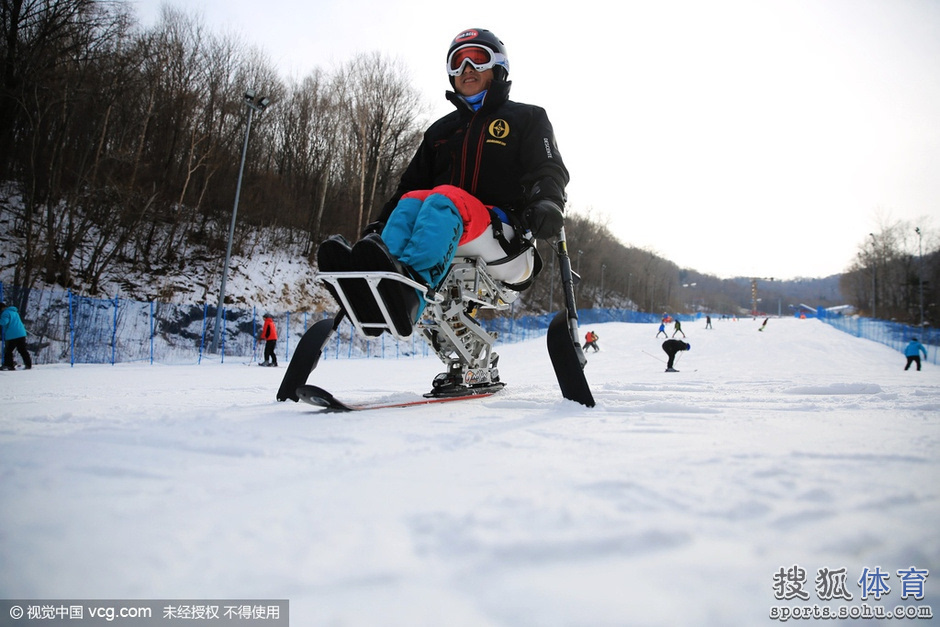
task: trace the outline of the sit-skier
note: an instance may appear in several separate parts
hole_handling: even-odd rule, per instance
[[[431,289],[439,287],[456,255],[478,256],[492,262],[483,252],[513,240],[518,248],[532,236],[547,240],[559,235],[564,225],[565,189],[569,176],[557,148],[552,126],[543,108],[509,100],[509,62],[504,44],[490,30],[468,29],[455,36],[446,55],[446,68],[453,91],[445,95],[457,109],[433,123],[425,132],[422,143],[401,178],[396,192],[354,245],[338,234],[320,244],[317,255],[320,272],[366,271],[399,273]],[[426,304],[421,292],[401,282],[382,280],[377,289],[390,314],[397,335],[409,337]],[[384,319],[365,282],[351,283],[346,293],[357,317],[371,322]],[[523,288],[534,274],[532,264],[517,276],[496,276],[496,265],[487,266],[492,275],[514,288]],[[381,335],[382,328],[363,327],[368,335]]]

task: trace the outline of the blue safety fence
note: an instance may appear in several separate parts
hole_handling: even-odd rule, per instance
[[[926,361],[933,364],[940,362],[940,355],[937,350],[940,345],[940,330],[930,327],[919,327],[896,322],[857,316],[845,316],[828,312],[824,309],[818,309],[817,316],[820,320],[842,331],[858,337],[878,342],[901,352],[913,338],[917,338],[925,347],[927,351]]]
[[[332,314],[325,312],[271,312],[261,309],[224,308],[218,353],[210,353],[217,311],[215,305],[184,305],[125,299],[117,295],[112,298],[94,298],[66,291],[21,288],[0,283],[0,300],[17,307],[28,332],[28,348],[36,364],[134,363],[185,364],[233,361],[251,363],[262,359],[264,345],[257,341],[265,313],[272,314],[278,333],[277,356],[286,365],[303,333],[316,322]],[[362,338],[355,334],[351,325],[344,321],[324,350],[322,359],[385,358],[409,358],[429,356],[431,347],[416,334],[404,341],[397,341],[386,333],[377,338]],[[555,314],[518,316],[512,310],[479,320],[486,329],[497,334],[498,343],[513,343],[543,336]],[[623,309],[588,309],[579,311],[580,326],[612,322],[659,323],[662,316]],[[692,320],[693,316],[678,316],[680,320]]]

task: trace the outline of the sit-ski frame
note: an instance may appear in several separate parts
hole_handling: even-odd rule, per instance
[[[357,332],[364,335],[364,324],[356,318],[348,297],[339,282],[345,277],[365,281],[383,316],[383,322],[368,324],[387,330],[400,339],[407,339],[396,332],[386,305],[379,296],[377,289],[382,280],[397,281],[422,292],[427,302],[424,319],[418,323],[422,335],[448,367],[448,371],[435,379],[434,390],[425,396],[436,397],[467,394],[500,387],[496,365],[498,357],[492,350],[496,336],[485,331],[473,317],[478,308],[505,310],[518,298],[518,293],[494,281],[486,271],[485,263],[476,258],[456,258],[440,288],[435,292],[398,274],[375,272],[326,273],[318,275],[332,285],[345,308],[338,315],[321,320],[305,331],[294,352],[277,393],[277,401],[300,400],[310,374],[317,366],[324,347],[348,313]],[[547,330],[547,347],[563,397],[593,408],[595,402],[584,372],[586,361],[579,339],[578,318],[573,287],[577,276],[571,269],[564,227],[552,245],[558,260],[566,307],[554,316]]]
[[[408,339],[397,331],[387,306],[378,290],[381,281],[394,281],[415,289],[421,293],[427,303],[422,317],[416,325],[421,335],[447,367],[447,372],[440,375],[434,381],[434,388],[491,385],[498,384],[497,354],[492,350],[498,335],[487,331],[473,316],[478,309],[507,310],[520,294],[506,287],[491,277],[486,270],[486,263],[478,258],[456,257],[439,287],[436,291],[399,273],[360,271],[322,273],[317,276],[332,285],[357,333],[367,337],[365,329],[382,329],[400,340]],[[343,280],[360,279],[366,282],[383,318],[381,322],[365,322],[359,319],[344,288]]]

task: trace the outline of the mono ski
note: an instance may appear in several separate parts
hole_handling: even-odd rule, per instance
[[[452,395],[425,395],[420,398],[406,401],[383,401],[348,403],[339,400],[328,391],[313,385],[303,385],[296,389],[296,393],[302,401],[320,408],[327,412],[348,412],[392,408],[401,408],[456,401],[482,398],[494,395],[502,388],[502,383],[479,388],[468,388]]]

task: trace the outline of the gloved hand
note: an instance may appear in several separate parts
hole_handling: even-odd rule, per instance
[[[536,238],[543,239],[549,239],[558,235],[564,225],[564,216],[560,208],[552,201],[543,199],[535,202],[527,207],[524,212],[524,217],[526,224]]]
[[[381,234],[385,227],[385,223],[380,221],[375,221],[368,224],[363,231],[360,236],[361,238],[373,233],[381,235]]]

